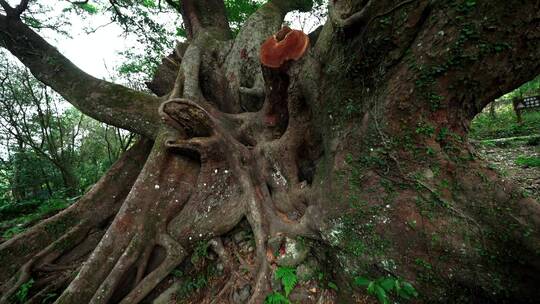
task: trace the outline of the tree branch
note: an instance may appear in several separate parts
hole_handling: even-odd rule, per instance
[[[220,39],[226,40],[231,38],[231,33],[225,7],[223,0],[184,0],[181,2],[180,9],[184,23],[188,33],[188,38],[192,39],[196,37],[200,31],[204,29]],[[167,1],[169,4],[174,5],[172,1]]]
[[[9,5],[6,0],[0,0],[0,5],[4,10],[5,11],[7,16],[18,19],[23,12],[28,8],[29,0],[22,0],[19,5],[18,5],[14,8]]]
[[[11,15],[13,13],[14,9],[4,0],[0,0],[0,6],[3,8],[7,15]]]
[[[370,0],[361,10],[353,14],[346,18],[341,17],[335,6],[335,2],[331,1],[329,3],[329,15],[332,22],[337,26],[343,28],[348,28],[358,24],[366,24],[377,18],[379,18],[389,14],[404,6],[417,0],[406,0],[399,3],[393,7],[386,11],[382,13],[375,16],[377,9],[376,5],[381,1]]]
[[[0,45],[6,48],[26,66],[38,80],[49,86],[84,113],[100,121],[149,137],[153,137],[157,129],[159,122],[157,111],[160,102],[158,98],[144,93],[98,79],[82,71],[52,46],[20,20],[0,15]]]
[[[16,6],[14,10],[15,10],[16,17],[18,17],[28,8],[29,0],[22,0],[19,5]]]

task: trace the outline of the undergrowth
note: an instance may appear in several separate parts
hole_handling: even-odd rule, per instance
[[[511,103],[506,101],[496,108],[494,117],[490,112],[488,108],[487,108],[476,116],[471,123],[470,132],[469,134],[471,138],[478,140],[485,140],[511,137],[537,135],[540,134],[540,109],[532,109],[522,112],[522,118],[523,120],[521,124],[517,122],[517,118]]]
[[[55,213],[68,207],[71,202],[72,201],[64,198],[53,198],[42,201],[43,200],[30,200],[13,203],[0,203],[0,236],[4,239],[8,239],[19,233],[23,232],[29,225],[47,216],[53,215]]]
[[[535,156],[529,157],[525,156],[521,156],[516,159],[516,164],[521,166],[524,167],[540,167],[540,157],[533,157]]]

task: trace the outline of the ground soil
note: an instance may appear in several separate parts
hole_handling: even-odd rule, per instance
[[[526,145],[520,146],[496,147],[479,144],[476,148],[479,155],[493,165],[496,169],[500,171],[502,175],[505,179],[509,179],[520,185],[524,189],[533,197],[540,198],[540,167],[530,167],[518,165],[516,161],[520,156],[531,157],[540,157],[540,146],[532,146]]]

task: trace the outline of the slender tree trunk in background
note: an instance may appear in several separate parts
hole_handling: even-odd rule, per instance
[[[45,186],[47,190],[48,196],[50,198],[54,197],[53,196],[53,193],[49,178],[48,174],[44,171],[43,167],[40,168],[41,174],[45,180]]]
[[[490,103],[490,105],[489,112],[491,117],[494,119],[496,118],[496,102],[495,100]]]
[[[17,157],[16,155],[16,159],[13,163],[13,171],[14,169],[13,177],[10,182],[11,192],[12,195],[15,202],[19,202],[25,199],[25,188],[23,184],[21,182],[19,165],[20,165],[18,161],[17,162]]]
[[[64,185],[65,188],[67,192],[66,192],[70,197],[74,197],[78,195],[79,195],[80,191],[79,186],[79,181],[77,177],[74,172],[73,168],[70,164],[66,164],[60,168],[61,173]]]
[[[159,98],[94,79],[77,68],[13,16],[0,16],[0,43],[30,68],[34,75],[91,116],[153,139],[133,147],[89,193],[66,211],[0,245],[0,264],[9,265],[0,275],[4,303],[28,280],[55,282],[33,286],[29,295],[37,302],[52,290],[62,294],[55,303],[134,303],[153,300],[170,285],[170,272],[189,263],[188,255],[197,256],[198,245],[208,243],[224,266],[224,280],[215,279],[191,300],[200,303],[262,303],[271,290],[271,277],[276,264],[294,266],[307,263],[303,258],[285,263],[286,257],[299,256],[301,246],[310,244],[307,255],[339,286],[338,292],[302,285],[292,293],[306,303],[356,303],[366,292],[352,283],[356,275],[373,278],[389,275],[403,278],[417,286],[423,303],[534,303],[540,294],[536,287],[540,272],[540,208],[537,202],[506,181],[476,156],[466,137],[470,122],[489,102],[540,74],[539,1],[480,1],[330,1],[330,19],[302,59],[287,63],[278,69],[261,68],[258,55],[261,42],[279,30],[286,12],[306,8],[306,1],[269,1],[252,16],[234,39],[230,39],[221,1],[186,1],[180,9],[189,27],[190,39],[174,78],[175,82],[159,83],[172,92]],[[230,233],[247,222],[255,244],[251,254],[236,251]],[[246,300],[238,300],[238,291],[249,285]]]
[[[16,152],[14,155],[13,166],[14,171],[12,180],[10,182],[11,190],[12,196],[13,194],[14,201],[19,202],[26,198],[26,188],[22,181],[21,172],[20,168],[24,165],[22,156],[21,156],[20,152]],[[18,141],[18,146],[19,150],[17,151],[24,151],[22,142]]]

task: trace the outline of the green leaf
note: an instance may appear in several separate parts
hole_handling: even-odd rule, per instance
[[[396,292],[399,297],[406,300],[410,300],[412,298],[408,293],[403,290],[404,289],[398,288],[400,289],[396,289]]]
[[[175,277],[179,278],[183,276],[183,272],[181,270],[175,269],[172,272],[171,270],[171,275],[173,275]]]
[[[142,3],[144,7],[152,8],[156,8],[157,6],[154,0],[143,0],[143,3]]]
[[[42,22],[37,19],[33,18],[34,17],[29,17],[25,16],[24,19],[25,23],[29,26],[31,27],[38,28],[42,26]]]
[[[476,0],[467,0],[465,4],[467,5],[465,6],[472,7],[476,6]]]
[[[276,278],[281,280],[283,286],[287,297],[294,288],[296,285],[298,281],[296,274],[296,270],[294,268],[286,267],[279,267],[276,271]]]
[[[97,13],[98,9],[93,5],[89,3],[83,3],[81,4],[77,4],[78,7],[90,14],[94,14]]]
[[[364,277],[356,277],[354,283],[358,286],[360,286],[367,287],[372,281]]]
[[[373,284],[375,285],[374,290],[375,290],[375,294],[377,298],[381,304],[389,304],[390,302],[388,298],[388,296],[384,288],[377,284]]]
[[[338,286],[334,283],[332,282],[328,282],[328,287],[337,291],[338,290]]]
[[[407,294],[413,297],[418,297],[419,294],[418,293],[416,290],[410,283],[406,282],[402,282],[402,290]]]
[[[267,304],[291,304],[291,303],[285,296],[280,293],[276,292],[273,292],[273,293],[267,296],[264,303]]]
[[[177,27],[176,30],[176,35],[182,37],[187,37],[187,33],[185,29],[180,27]]]
[[[368,285],[367,288],[367,292],[372,295],[375,295],[375,284],[376,286],[375,282],[371,281]]]
[[[395,286],[396,280],[393,278],[384,278],[379,284],[386,292],[390,292]]]
[[[23,303],[27,301],[27,298],[30,290],[34,283],[34,282],[33,278],[29,278],[31,279],[21,285],[15,295],[15,299],[20,303]]]

